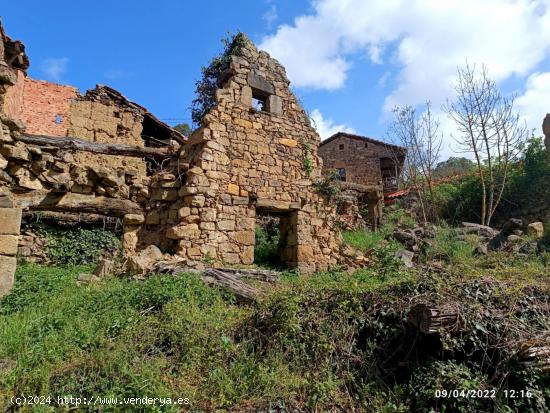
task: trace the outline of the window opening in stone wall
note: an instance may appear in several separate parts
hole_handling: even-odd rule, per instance
[[[63,116],[59,114],[55,116],[55,123],[57,124],[61,124],[63,120]]]
[[[346,172],[345,168],[338,168],[338,179],[341,181],[346,181]]]
[[[257,111],[268,111],[267,103],[268,97],[266,94],[259,91],[253,89],[252,94],[252,107]]]
[[[339,146],[339,150],[343,150],[344,148],[344,144],[340,144]]]
[[[367,148],[368,147],[368,143],[364,143],[364,148]]]

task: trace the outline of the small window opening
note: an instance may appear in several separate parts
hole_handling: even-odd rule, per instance
[[[364,143],[364,148],[367,148],[368,147],[368,143]]]
[[[341,181],[346,181],[346,172],[345,168],[338,168],[337,173],[338,171],[338,179]]]
[[[339,146],[339,150],[344,150],[344,144],[340,144]]]
[[[267,94],[258,90],[253,89],[252,92],[252,108],[256,110],[257,111],[262,111],[266,112],[269,111],[267,103],[268,98]]]
[[[61,124],[63,121],[63,116],[59,114],[55,116],[55,123],[57,124]]]

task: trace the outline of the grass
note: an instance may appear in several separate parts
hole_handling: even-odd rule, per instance
[[[539,300],[548,300],[550,294],[542,288],[550,276],[541,256],[522,260],[490,255],[479,260],[462,259],[463,254],[456,254],[454,263],[440,276],[421,272],[397,270],[385,274],[377,265],[348,274],[332,270],[306,278],[291,272],[284,273],[283,281],[254,306],[238,306],[230,293],[205,286],[196,276],[153,276],[142,282],[110,277],[96,284],[77,286],[76,279],[87,267],[62,268],[22,265],[17,269],[15,289],[0,301],[0,411],[9,407],[8,398],[15,394],[132,397],[189,397],[193,411],[294,411],[360,411],[387,412],[427,411],[442,403],[432,397],[433,389],[444,383],[477,383],[481,386],[490,386],[493,372],[486,372],[472,355],[468,364],[461,363],[460,348],[486,345],[489,336],[471,342],[468,335],[451,341],[452,352],[438,356],[437,363],[425,352],[434,344],[416,335],[405,322],[410,301],[420,296],[436,300],[462,300],[465,312],[470,306],[481,315],[491,313],[491,305],[526,302],[527,308],[535,308]],[[500,411],[489,401],[462,400],[449,407],[448,411]],[[489,275],[508,278],[504,292],[478,282]],[[438,250],[447,251],[455,242],[454,236],[443,231],[438,240]],[[529,412],[538,411],[531,405],[499,400],[499,406]],[[547,324],[549,318],[534,311],[536,319],[522,320],[526,329],[530,323]],[[176,406],[148,406],[144,411],[180,411]],[[526,286],[541,289],[527,301],[523,298]],[[529,376],[534,389],[546,385],[542,379]],[[550,396],[538,395],[537,402],[545,409]],[[476,321],[489,330],[494,324],[493,319]],[[55,407],[37,406],[33,411],[57,411]],[[473,285],[465,290],[464,283]]]
[[[364,252],[374,249],[380,246],[383,242],[398,226],[403,227],[414,227],[416,224],[413,218],[407,215],[404,210],[393,206],[387,208],[385,217],[385,221],[381,227],[374,231],[367,230],[351,231],[343,231],[342,235],[344,243],[354,248]],[[399,244],[390,240],[390,244],[394,250],[399,248]]]
[[[462,238],[457,230],[446,226],[443,226],[436,229],[434,238],[426,248],[424,252],[425,259],[430,260],[440,260],[451,264],[464,263],[472,261],[474,248],[478,243],[477,235],[469,236],[466,240]]]

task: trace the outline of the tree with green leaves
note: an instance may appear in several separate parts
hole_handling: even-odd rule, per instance
[[[192,129],[189,124],[185,123],[181,123],[173,127],[173,129],[185,136],[187,137],[191,134],[192,130]]]
[[[210,109],[216,106],[215,92],[221,86],[220,82],[222,75],[229,67],[232,55],[239,56],[241,50],[248,40],[244,33],[239,32],[222,40],[224,45],[224,49],[222,53],[211,60],[208,66],[202,67],[202,78],[196,82],[195,98],[192,102],[191,114],[194,125],[200,126],[202,119]]]

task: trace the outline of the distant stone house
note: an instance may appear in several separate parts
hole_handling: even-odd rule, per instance
[[[339,132],[320,143],[318,153],[323,161],[323,174],[327,175],[332,172],[336,172],[340,181],[341,197],[339,212],[342,226],[352,229],[357,228],[362,223],[373,229],[379,227],[384,201],[384,195],[398,189],[398,179],[402,171],[406,153],[405,148],[363,136],[343,132]]]
[[[379,187],[385,193],[397,190],[398,179],[402,171],[406,153],[406,148],[367,137],[343,132],[338,132],[322,142],[319,147],[319,154],[323,160],[323,172],[336,171],[341,181],[353,183],[371,187]]]

